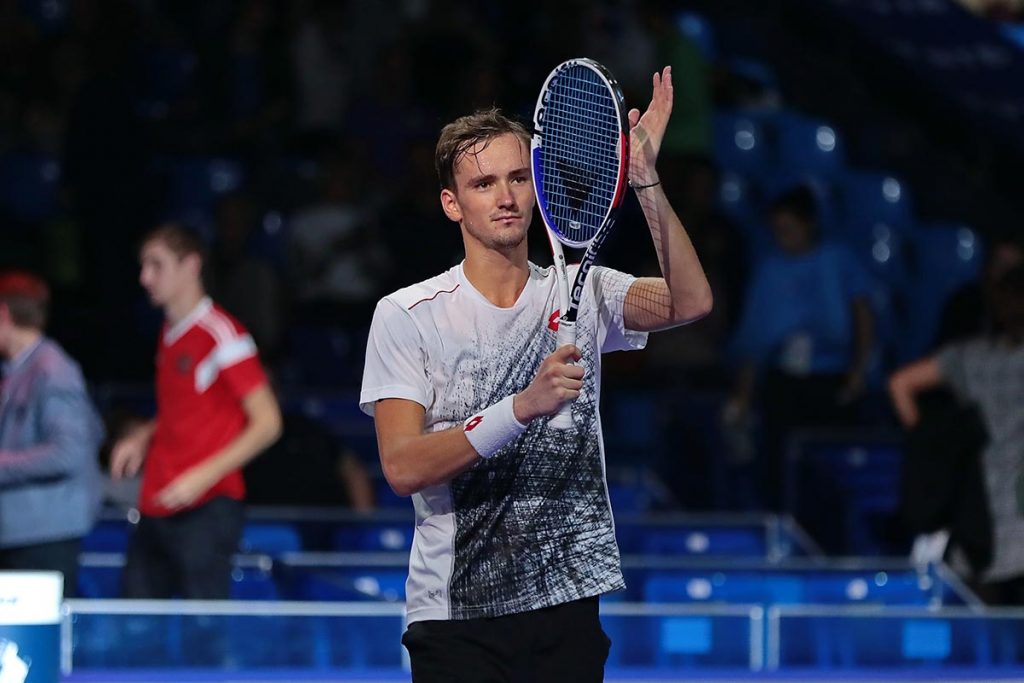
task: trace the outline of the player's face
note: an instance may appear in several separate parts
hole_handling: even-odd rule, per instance
[[[449,218],[460,223],[467,238],[478,242],[487,248],[501,250],[512,249],[523,243],[532,217],[534,198],[529,163],[529,149],[518,136],[508,133],[483,143],[472,149],[459,160],[454,173],[455,191],[443,190],[442,205]]]
[[[165,306],[173,301],[193,283],[199,275],[193,262],[197,258],[193,256],[181,257],[160,241],[151,241],[143,246],[140,256],[141,267],[139,281],[148,294],[153,304],[159,306]]]

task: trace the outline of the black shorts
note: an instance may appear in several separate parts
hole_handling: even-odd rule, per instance
[[[595,683],[603,681],[605,664],[611,643],[601,627],[598,614],[599,598],[593,597],[539,610],[501,617],[451,621],[421,621],[410,624],[401,641],[410,653],[413,683],[566,683]]]

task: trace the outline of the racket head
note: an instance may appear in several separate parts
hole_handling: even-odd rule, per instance
[[[628,116],[620,86],[608,70],[596,61],[586,58],[577,58],[561,63],[549,74],[540,92],[534,114],[534,133],[531,146],[531,170],[538,207],[545,224],[563,244],[575,248],[586,248],[621,204],[625,193],[628,165]]]

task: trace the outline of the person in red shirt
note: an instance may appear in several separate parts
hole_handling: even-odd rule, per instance
[[[138,426],[115,443],[111,453],[111,474],[115,479],[134,475],[142,468],[140,503],[141,519],[129,544],[122,584],[122,596],[134,598],[226,599],[229,595],[232,554],[236,552],[242,531],[245,488],[241,468],[279,437],[283,420],[251,336],[240,323],[206,296],[202,282],[202,243],[186,229],[169,223],[151,232],[142,244],[140,281],[154,304],[164,309],[165,319],[156,355],[156,418]]]

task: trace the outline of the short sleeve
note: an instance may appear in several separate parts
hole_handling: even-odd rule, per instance
[[[624,318],[624,304],[626,295],[637,278],[631,275],[615,270],[603,267],[594,267],[590,274],[590,279],[598,312],[598,331],[602,353],[623,350],[638,350],[645,347],[648,339],[648,333],[626,329]]]
[[[388,398],[399,398],[414,401],[428,409],[431,401],[431,391],[426,372],[426,354],[421,335],[407,311],[386,297],[380,301],[375,310],[368,337],[360,398],[360,408],[368,415],[373,415],[375,401]]]
[[[240,400],[257,387],[267,382],[267,378],[258,356],[257,348],[251,336],[246,332],[226,341],[218,344],[212,351],[196,368],[196,385],[198,390],[202,391],[216,381],[221,382],[228,390],[232,396]]]

